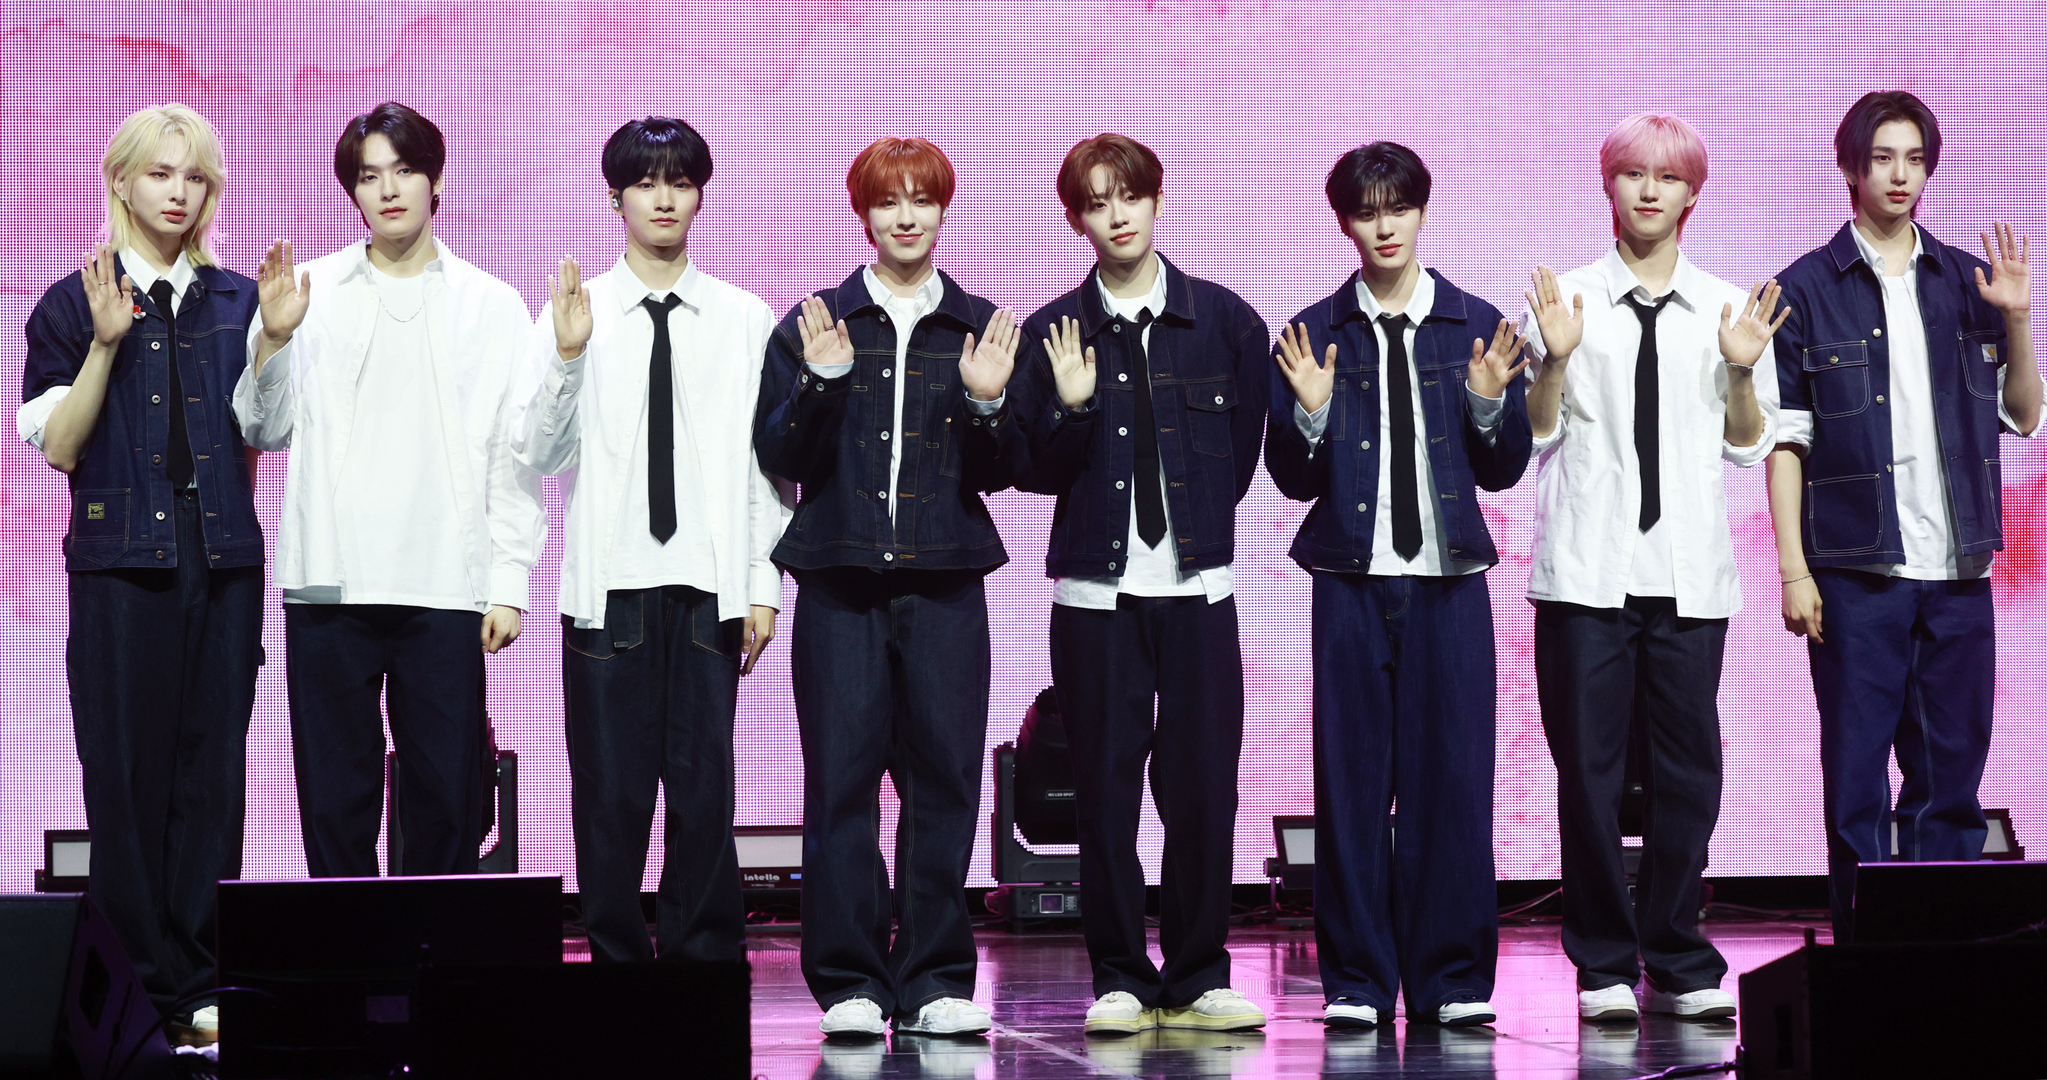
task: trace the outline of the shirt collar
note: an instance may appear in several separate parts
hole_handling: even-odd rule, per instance
[[[123,272],[133,281],[136,293],[146,295],[159,279],[168,280],[175,295],[182,297],[195,279],[195,273],[186,253],[182,249],[166,274],[160,275],[147,263],[136,249],[131,246],[120,252],[120,261]]]
[[[934,269],[918,287],[911,297],[900,297],[880,280],[872,265],[863,267],[862,276],[872,301],[877,305],[885,308],[894,303],[909,302],[920,317],[938,309],[944,294],[944,285],[940,274]]]
[[[352,253],[347,270],[342,274],[342,281],[359,274],[367,278],[373,268],[368,259],[369,241],[365,240],[351,245],[347,250]],[[445,276],[450,261],[455,259],[453,253],[436,237],[431,240],[435,247],[435,255],[423,268],[423,273]]]
[[[1627,297],[1639,288],[1647,301],[1654,301],[1660,297],[1647,295],[1648,290],[1621,257],[1617,243],[1597,265],[1608,286],[1610,304],[1617,307],[1627,302]],[[1705,292],[1702,275],[1680,249],[1665,296],[1672,296],[1685,308],[1695,311]]]
[[[1848,226],[1848,232],[1861,256],[1879,277],[1885,276],[1887,272],[1886,262],[1883,257],[1852,222]],[[1923,234],[1916,223],[1912,223],[1914,245],[1907,264],[1916,266],[1926,252]]]
[[[1418,326],[1429,317],[1434,307],[1436,288],[1435,279],[1426,268],[1417,262],[1418,277],[1403,313],[1413,325]],[[1359,309],[1366,318],[1375,322],[1386,312],[1360,273],[1355,284]]]
[[[1154,318],[1164,312],[1167,300],[1167,274],[1161,257],[1154,251],[1151,256],[1154,262],[1154,279],[1148,293],[1139,300],[1138,311],[1149,311]],[[1120,301],[1108,289],[1097,272],[1094,276],[1105,310],[1115,312]]]
[[[615,291],[621,313],[628,313],[649,297],[657,299],[673,294],[694,311],[701,307],[696,295],[702,276],[692,260],[686,262],[684,271],[671,288],[655,289],[640,279],[627,263],[622,254],[610,272],[620,285]]]

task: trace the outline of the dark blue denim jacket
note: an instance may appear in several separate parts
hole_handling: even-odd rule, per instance
[[[1135,421],[1132,350],[1139,342],[1138,327],[1107,311],[1093,270],[1079,286],[1043,307],[1026,322],[1023,337],[1029,363],[1020,357],[1011,404],[1029,437],[1031,468],[1017,485],[1025,490],[1058,496],[1047,551],[1047,573],[1054,577],[1116,577],[1124,566],[1132,500],[1127,485],[1134,472],[1134,440],[1123,435]],[[1263,370],[1271,338],[1263,319],[1241,298],[1219,285],[1186,275],[1161,256],[1166,282],[1165,310],[1153,322],[1147,351],[1161,471],[1166,482],[1169,519],[1182,573],[1228,565],[1234,557],[1234,512],[1256,473],[1269,383]],[[1085,346],[1096,352],[1096,396],[1088,408],[1071,411],[1060,401],[1043,343],[1062,316],[1077,319]]]
[[[123,567],[172,567],[177,563],[175,494],[164,463],[170,431],[169,370],[166,323],[148,296],[138,292],[134,301],[144,312],[118,343],[96,428],[69,481],[73,505],[64,547],[67,571],[84,571]],[[246,360],[246,335],[257,308],[257,287],[251,279],[216,266],[198,266],[178,312],[177,355],[189,443],[193,453],[209,568],[260,566],[265,553],[241,434],[229,402]],[[70,274],[49,288],[28,318],[23,383],[24,402],[75,380],[93,340],[93,324],[80,273]]]
[[[1312,355],[1319,361],[1332,341],[1338,346],[1333,393],[1324,438],[1312,449],[1294,421],[1296,398],[1275,360],[1267,466],[1278,488],[1291,499],[1314,502],[1289,553],[1303,568],[1369,574],[1378,501],[1380,398],[1372,383],[1381,377],[1378,341],[1355,292],[1360,276],[1354,273],[1335,293],[1297,315],[1293,321],[1308,326]],[[1472,340],[1491,339],[1503,315],[1490,304],[1463,292],[1430,269],[1436,280],[1433,308],[1416,330],[1413,363],[1419,377],[1430,468],[1441,511],[1440,520],[1450,559],[1495,564],[1499,560],[1473,489],[1508,490],[1522,478],[1531,454],[1532,439],[1523,378],[1509,380],[1494,442],[1488,446],[1471,417],[1466,386]]]
[[[1904,562],[1894,487],[1888,335],[1880,282],[1855,243],[1849,223],[1825,246],[1808,253],[1777,277],[1792,313],[1776,335],[1781,409],[1812,412],[1813,440],[1804,460],[1803,543],[1809,565],[1821,568]],[[1928,356],[1940,452],[1960,554],[1975,555],[2002,549],[1998,374],[2005,357],[2006,320],[1978,294],[1973,271],[1987,265],[1967,252],[1941,243],[1921,229],[1923,254],[1914,270]],[[1995,360],[1984,358],[1985,345],[1997,346]]]
[[[850,373],[822,379],[804,366],[799,303],[780,322],[767,345],[755,419],[755,444],[762,469],[800,484],[800,501],[772,557],[788,571],[848,566],[876,569],[993,570],[1008,558],[980,494],[1009,488],[1024,465],[1024,445],[1006,405],[994,415],[984,418],[969,411],[958,367],[965,336],[982,334],[996,308],[990,301],[966,293],[942,272],[942,302],[913,328],[903,372],[895,372],[897,328],[871,296],[859,270],[838,286],[818,293],[835,320],[846,321],[856,357]],[[894,426],[894,378],[914,379],[904,388],[903,450],[893,523],[885,499],[891,459],[889,433]]]

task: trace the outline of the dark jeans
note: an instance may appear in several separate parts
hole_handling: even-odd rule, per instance
[[[830,570],[796,571],[799,590],[792,630],[790,665],[804,761],[803,972],[815,999],[826,1008],[853,996],[870,997],[885,1013],[907,1018],[938,997],[972,997],[977,960],[964,885],[977,832],[990,677],[990,643],[984,587],[981,572]],[[891,880],[879,846],[879,784],[886,770],[901,802],[896,841],[894,908],[897,930],[891,946]]]
[[[1824,568],[1814,574],[1822,602],[1824,644],[1809,643],[1812,677],[1821,723],[1821,756],[1833,923],[1837,939],[1850,942],[1857,863],[1892,861],[1891,801],[1888,767],[1894,746],[1903,781],[1895,803],[1898,861],[1965,861],[1979,858],[1986,838],[1986,821],[1976,797],[1991,739],[1995,683],[1994,615],[1990,581],[1918,581]]]
[[[1563,899],[1562,942],[1585,990],[1636,983],[1643,968],[1656,988],[1675,994],[1719,986],[1727,963],[1696,928],[1701,878],[1719,809],[1722,769],[1717,697],[1728,621],[1679,617],[1671,598],[1628,597],[1623,608],[1603,609],[1549,601],[1535,602],[1534,655],[1542,720],[1557,772]],[[1619,813],[1631,725],[1636,716],[1646,741],[1644,840],[1632,905],[1624,875]]]
[[[158,1008],[215,984],[216,882],[239,877],[242,861],[245,791],[245,747],[261,650],[263,572],[259,566],[209,571],[197,497],[184,493],[174,499],[178,557],[176,568],[86,571],[69,574],[70,626],[66,656],[75,738],[92,841],[89,891],[120,937]]]
[[[1244,721],[1243,673],[1234,597],[1210,604],[1204,596],[1146,597],[1123,595],[1113,612],[1053,605],[1049,630],[1052,670],[1072,755],[1079,831],[1081,915],[1096,996],[1119,990],[1134,994],[1146,1007],[1178,1008],[1231,981],[1227,950],[1239,763]],[[1164,831],[1159,927],[1163,974],[1147,954],[1144,874],[1136,849],[1147,756],[1153,797]]]
[[[744,910],[734,837],[734,726],[742,620],[718,621],[716,596],[683,585],[609,592],[603,629],[578,629],[563,615],[563,680],[578,884],[593,960],[654,960],[640,901],[657,790],[665,791],[664,854],[656,908],[660,958],[723,962],[744,959]]]
[[[464,874],[478,871],[484,777],[480,766],[484,733],[480,612],[391,605],[286,604],[287,683],[300,814],[309,873],[313,877],[378,877],[376,849],[385,793],[384,722],[379,699],[387,701],[392,742],[398,755],[404,836],[404,871],[410,875]]]
[[[1444,1002],[1488,1002],[1494,989],[1498,942],[1493,850],[1495,711],[1495,647],[1489,593],[1484,574],[1453,577],[1381,577],[1318,571],[1312,575],[1316,821],[1315,895],[1317,948],[1325,999],[1354,998],[1390,1015],[1399,986],[1406,989],[1409,1017],[1433,1019]],[[1398,843],[1391,812],[1398,800]]]

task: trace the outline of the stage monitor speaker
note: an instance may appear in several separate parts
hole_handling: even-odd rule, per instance
[[[427,1080],[497,1080],[508,1077],[746,1077],[750,1075],[750,974],[745,962],[699,963],[659,961],[644,963],[564,963],[527,965],[435,966],[422,972],[413,1020],[417,1049],[413,1073]]]
[[[1968,942],[1998,937],[2047,920],[2047,862],[1976,861],[1972,862],[1865,863],[1858,869],[1854,902],[1853,944],[1945,941]]]
[[[415,1057],[413,1006],[422,968],[441,965],[560,964],[562,945],[562,896],[559,876],[534,874],[220,883],[218,953],[223,985],[251,987],[261,994],[224,994],[221,1001],[221,1068],[223,1077],[260,1077],[271,1080],[353,1073],[383,1073]]]
[[[84,894],[0,895],[0,1075],[17,1076],[157,1078],[172,1075],[172,1052],[158,1022],[159,1016],[112,927]]]
[[[1809,933],[1807,946],[1742,975],[1739,980],[1741,1027],[1740,1074],[1744,1080],[1921,1080],[1964,1076],[1972,1080],[2034,1080],[2047,1074],[2047,1046],[2026,1018],[2047,1010],[2047,943],[2037,938],[1994,942],[1815,945]]]

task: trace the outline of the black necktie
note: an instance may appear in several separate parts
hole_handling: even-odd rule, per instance
[[[1132,324],[1131,352],[1136,385],[1134,426],[1137,436],[1134,447],[1134,500],[1140,537],[1148,547],[1156,547],[1165,535],[1166,522],[1160,475],[1157,434],[1144,333],[1153,320],[1153,314],[1146,308]]]
[[[648,419],[648,497],[650,534],[664,545],[677,529],[674,470],[674,411],[672,387],[671,346],[667,315],[681,300],[671,293],[665,301],[647,296],[640,302],[652,318],[653,336],[649,372]]]
[[[1422,541],[1419,506],[1419,492],[1415,456],[1416,420],[1413,404],[1413,391],[1405,335],[1409,321],[1404,314],[1380,316],[1386,342],[1385,366],[1391,436],[1389,449],[1392,510],[1392,539],[1394,550],[1405,560],[1412,560],[1421,549]]]
[[[150,289],[148,295],[165,321],[168,355],[170,419],[166,466],[168,477],[176,488],[183,488],[189,484],[194,474],[194,465],[188,437],[182,389],[177,358],[176,314],[172,287],[168,280],[160,278]]]
[[[1659,437],[1658,350],[1655,327],[1658,314],[1669,298],[1669,294],[1652,304],[1642,304],[1630,293],[1626,298],[1641,323],[1641,339],[1636,360],[1634,435],[1638,457],[1641,498],[1639,529],[1646,532],[1660,519],[1660,446]]]

